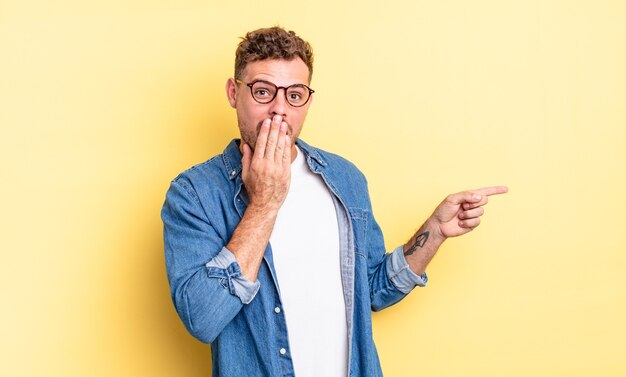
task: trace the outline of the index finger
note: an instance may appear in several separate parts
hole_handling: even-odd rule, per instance
[[[473,190],[468,190],[473,193],[485,196],[487,196],[503,194],[508,192],[508,187],[504,186],[493,186],[489,187],[486,187]]]
[[[253,157],[257,159],[263,158],[265,151],[268,137],[270,129],[270,119],[265,119],[261,124],[259,130],[256,141]]]

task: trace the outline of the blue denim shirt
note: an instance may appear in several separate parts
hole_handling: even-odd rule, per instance
[[[241,156],[237,140],[233,140],[221,154],[182,173],[171,182],[162,211],[166,265],[173,303],[187,330],[196,338],[212,345],[213,376],[294,376],[285,317],[273,262],[271,245],[267,245],[256,282],[251,282],[243,276],[233,254],[225,248],[246,209],[247,196],[241,177]],[[338,156],[310,146],[298,139],[298,144],[311,171],[321,176],[333,194],[337,211],[340,239],[340,265],[348,325],[349,376],[383,376],[372,335],[371,310],[378,311],[401,300],[417,285],[424,286],[427,281],[426,273],[418,276],[409,268],[400,246],[386,255],[382,233],[373,216],[365,177],[352,163]],[[324,279],[324,271],[320,271],[319,279]]]

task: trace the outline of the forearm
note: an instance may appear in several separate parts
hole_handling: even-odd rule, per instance
[[[277,217],[278,209],[271,210],[250,206],[246,210],[226,247],[235,257],[243,275],[252,282],[256,281],[258,272]]]
[[[433,220],[429,218],[420,228],[410,240],[403,246],[404,256],[411,269],[415,274],[420,275],[425,272],[426,267],[430,262],[445,239],[445,238],[435,224]]]

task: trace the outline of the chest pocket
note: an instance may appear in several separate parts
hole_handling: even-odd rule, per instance
[[[352,224],[354,240],[354,246],[355,254],[361,257],[366,258],[367,250],[367,222],[369,211],[365,209],[354,207],[349,207],[348,209],[350,220]]]

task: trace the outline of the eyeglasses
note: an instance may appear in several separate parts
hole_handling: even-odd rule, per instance
[[[256,80],[250,83],[246,83],[237,79],[237,82],[245,83],[250,88],[251,94],[255,101],[262,104],[267,104],[273,101],[277,95],[279,89],[284,89],[285,99],[292,107],[300,107],[305,105],[309,100],[314,91],[314,90],[303,84],[294,84],[287,87],[279,86],[264,80]]]

